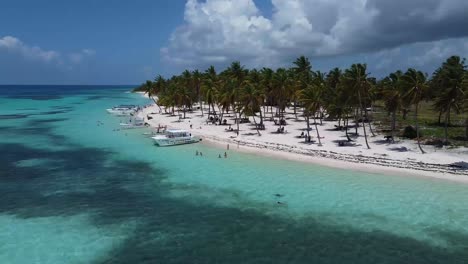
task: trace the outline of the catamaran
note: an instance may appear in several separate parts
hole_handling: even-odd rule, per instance
[[[169,129],[162,135],[157,135],[151,138],[154,140],[155,144],[161,147],[167,146],[171,146],[184,144],[188,144],[200,142],[201,140],[200,138],[192,135],[188,131],[176,129]]]
[[[136,112],[139,108],[138,106],[134,105],[119,105],[105,110],[109,113],[118,116],[127,116],[132,114]]]

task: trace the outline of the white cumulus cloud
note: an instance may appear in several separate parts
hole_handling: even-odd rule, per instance
[[[25,44],[20,40],[14,37],[10,36],[6,36],[0,39],[0,50],[5,50],[13,53],[17,53],[26,58],[31,59],[35,59],[40,60],[45,62],[49,62],[60,59],[60,55],[57,51],[49,50],[44,50],[36,46],[29,46]]]
[[[68,56],[71,62],[76,64],[80,63],[85,59],[88,57],[94,56],[95,55],[95,51],[91,49],[83,49],[81,51],[69,54]]]
[[[462,38],[468,36],[468,1],[464,0],[326,0],[271,0],[273,11],[271,17],[264,16],[253,0],[208,0],[204,1],[188,0],[185,7],[184,24],[173,31],[166,46],[160,52],[163,60],[177,67],[204,67],[210,64],[224,65],[234,60],[239,60],[248,67],[268,66],[272,67],[286,65],[297,56],[302,55],[317,58],[367,53],[379,53],[375,56],[396,56],[400,46],[406,46],[423,42],[436,43],[441,40]],[[379,67],[386,67],[392,63],[392,58],[386,57]],[[447,53],[441,48],[440,53]],[[450,41],[444,43],[451,45]]]
[[[46,50],[41,48],[37,46],[32,46],[27,44],[23,42],[19,39],[12,36],[5,36],[0,38],[0,52],[5,52],[14,55],[19,56],[27,60],[31,60],[38,61],[45,63],[54,63],[58,65],[70,64],[74,64],[81,63],[85,58],[89,57],[94,56],[96,52],[91,49],[84,49],[78,52],[74,52],[69,54],[61,54],[60,52],[53,50]]]

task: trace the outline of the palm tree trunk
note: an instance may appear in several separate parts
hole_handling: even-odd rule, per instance
[[[358,118],[358,112],[357,108],[353,109],[355,110],[354,113],[356,127],[355,125],[355,133],[357,137],[358,134],[359,121]]]
[[[295,119],[297,120],[298,119],[297,116],[297,110],[296,112],[297,105],[296,107],[297,102],[298,101],[294,100],[294,111]]]
[[[239,134],[239,129],[240,117],[240,113],[241,115],[240,111],[238,112],[234,110],[234,111],[236,118],[237,132],[236,132],[238,137]]]
[[[259,107],[260,121],[260,125],[263,125],[263,118],[262,111],[261,107]]]
[[[323,118],[323,114],[322,110],[319,111],[320,115],[320,125],[323,125],[323,120],[322,122]]]
[[[392,113],[392,123],[391,127],[392,143],[396,142],[394,141],[396,126],[396,111],[395,109]]]
[[[314,122],[317,136],[319,144],[318,145],[318,146],[322,146],[320,136],[318,129],[318,128],[316,120],[316,115],[314,112]]]
[[[360,92],[358,90],[358,93],[359,105],[361,109],[360,110],[361,119],[363,123],[363,129],[366,145],[369,150],[370,148],[370,147],[368,143],[367,137],[366,128],[362,114],[362,105]]]
[[[202,117],[204,116],[203,106],[203,102],[200,98],[199,100],[199,103],[201,111]]]
[[[444,144],[447,144],[448,142],[448,120],[449,112],[447,112],[445,117],[444,132]]]
[[[444,144],[448,144],[448,129],[450,113],[451,103],[451,101],[448,106],[448,111],[446,113],[445,121],[445,125],[444,129],[445,139]]]
[[[466,118],[465,121],[465,140],[468,140],[468,118]]]
[[[367,108],[365,110],[365,115],[368,122],[369,128],[372,135],[374,137],[376,136],[372,128],[371,121],[368,115]]]
[[[307,143],[307,140],[310,136],[310,122],[309,113],[307,112],[305,116],[306,116],[307,128],[307,138],[305,140]]]
[[[420,141],[419,131],[418,116],[418,109],[419,103],[416,103],[415,116],[416,130],[417,136],[417,140],[418,146],[422,154],[424,154],[425,153],[421,146]]]
[[[346,121],[345,124],[345,134],[347,138],[347,139],[349,142],[352,141],[350,137],[349,138],[348,130],[349,122],[349,118],[348,113],[346,113],[345,120]]]
[[[160,110],[161,111],[162,111],[161,106],[158,105],[156,101],[153,96],[150,96],[150,97],[153,101],[156,106],[158,106],[158,107]]]
[[[222,125],[223,116],[224,112],[224,109],[219,107],[218,105],[218,110],[221,114],[220,115],[219,121],[219,125]]]
[[[450,115],[451,111],[451,106],[449,106],[448,111],[448,125],[450,125],[451,121],[451,113]]]
[[[441,124],[441,122],[442,110],[439,111],[438,122],[439,127]]]
[[[256,121],[254,114],[252,117],[253,117],[254,123],[256,128],[257,134],[258,132],[258,136],[261,136],[261,134],[259,130],[259,128]]]

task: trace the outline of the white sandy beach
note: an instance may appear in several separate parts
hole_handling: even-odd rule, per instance
[[[137,114],[153,127],[164,126],[189,130],[193,134],[201,137],[205,143],[217,145],[222,148],[226,149],[228,143],[231,151],[241,151],[273,156],[280,158],[314,163],[326,166],[379,173],[385,173],[437,178],[468,183],[468,149],[463,147],[450,149],[431,146],[422,146],[427,153],[421,154],[415,141],[409,140],[395,139],[395,143],[391,143],[385,140],[383,134],[378,134],[374,137],[370,136],[368,138],[371,149],[367,149],[361,126],[358,132],[360,136],[354,139],[356,146],[339,146],[337,142],[346,139],[344,131],[335,131],[336,121],[323,121],[323,124],[318,126],[323,146],[318,146],[318,142],[306,144],[304,138],[299,138],[302,132],[306,133],[306,123],[302,116],[295,120],[292,109],[287,109],[285,132],[280,134],[276,133],[279,126],[275,125],[273,121],[265,121],[265,130],[260,130],[261,136],[257,135],[252,116],[249,123],[240,124],[240,131],[238,137],[235,131],[236,127],[233,113],[224,117],[234,130],[228,131],[229,125],[215,125],[207,122],[208,114],[208,107],[204,106],[205,115],[201,117],[201,111],[187,112],[185,119],[179,119],[178,115],[174,116],[162,113],[157,105],[150,105]],[[317,141],[315,127],[311,124],[312,131],[310,133],[312,140]],[[272,117],[268,112],[265,117]],[[349,132],[355,132],[352,127]],[[152,118],[148,121],[148,115]],[[259,117],[255,118],[259,123]]]

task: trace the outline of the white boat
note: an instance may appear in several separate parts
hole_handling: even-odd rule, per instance
[[[188,144],[200,142],[201,140],[199,137],[193,136],[188,131],[176,129],[169,129],[162,135],[157,135],[151,138],[154,140],[155,144],[162,147],[165,146],[171,146],[184,144]]]
[[[162,135],[165,134],[166,130],[166,128],[164,127],[158,127],[160,128],[155,128],[148,132],[144,132],[143,135],[147,137],[153,137],[158,135]]]
[[[138,106],[134,105],[119,105],[105,110],[109,113],[118,116],[128,116],[136,112],[139,108]]]
[[[129,129],[142,128],[146,127],[145,124],[144,119],[142,118],[136,117],[129,119],[129,122],[121,122],[120,125],[122,129]]]

